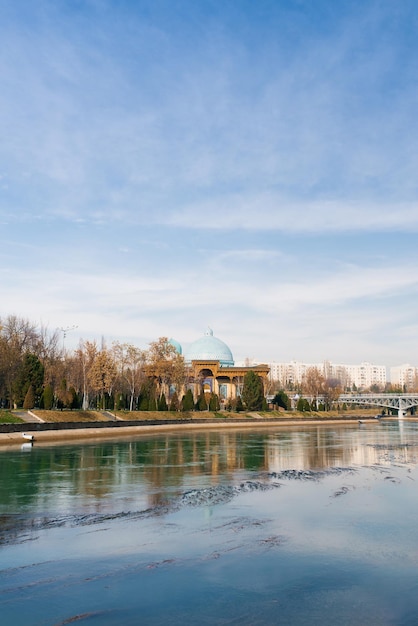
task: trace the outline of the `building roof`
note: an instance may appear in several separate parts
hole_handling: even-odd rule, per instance
[[[176,340],[172,338],[171,337],[168,341],[169,344],[175,348],[176,352],[180,355],[182,354],[182,347],[180,343]]]
[[[216,337],[214,337],[212,329],[208,328],[203,337],[200,338],[193,342],[185,353],[185,359],[188,363],[194,360],[214,360],[219,361],[221,366],[233,366],[234,362],[231,350],[223,341]]]

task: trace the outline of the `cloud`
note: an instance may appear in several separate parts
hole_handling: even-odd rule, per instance
[[[286,37],[268,39],[252,50],[246,38],[220,29],[217,22],[208,23],[204,38],[192,56],[181,35],[192,27],[187,21],[177,34],[160,15],[154,24],[133,13],[127,33],[122,22],[110,31],[105,12],[98,10],[93,32],[84,37],[90,22],[78,14],[64,17],[54,10],[40,29],[3,31],[7,41],[2,60],[5,92],[0,109],[4,122],[2,167],[8,176],[10,202],[24,206],[31,196],[44,217],[53,215],[65,220],[86,220],[94,224],[122,219],[131,224],[152,222],[203,228],[201,213],[213,211],[212,228],[272,228],[289,232],[316,232],[319,228],[334,232],[345,229],[404,227],[408,219],[416,228],[416,218],[407,205],[417,188],[412,175],[418,163],[410,128],[414,125],[417,94],[408,65],[396,65],[402,44],[389,48],[379,43],[385,18],[367,5],[359,14],[345,16],[322,39],[308,29],[303,46],[290,48]],[[385,98],[395,66],[398,71],[396,93],[391,93],[395,106],[389,106]],[[375,50],[365,37],[365,31],[378,43]]]
[[[371,268],[347,267],[324,276],[307,274],[292,282],[260,275],[258,282],[246,283],[245,274],[237,274],[220,283],[218,276],[207,273],[204,281],[198,279],[201,269],[189,270],[177,276],[168,275],[164,277],[135,273],[114,273],[109,269],[96,273],[77,271],[70,272],[51,270],[35,271],[28,274],[25,270],[2,272],[2,281],[9,291],[8,302],[11,309],[27,316],[29,300],[34,315],[40,317],[45,310],[58,327],[66,321],[78,324],[78,316],[94,312],[98,318],[111,317],[118,321],[111,331],[119,334],[125,332],[125,321],[133,325],[137,324],[136,319],[158,315],[167,326],[170,315],[180,313],[190,319],[201,319],[203,311],[232,311],[232,318],[240,311],[244,313],[276,315],[295,312],[312,315],[314,311],[323,311],[337,307],[352,306],[357,302],[367,301],[376,303],[387,298],[397,301],[405,294],[417,289],[418,281],[414,268],[396,267],[389,268]],[[36,296],[37,287],[42,284],[42,301]]]
[[[347,355],[371,350],[375,355],[410,353],[413,345],[397,341],[404,327],[412,331],[415,324],[404,310],[416,310],[415,248],[412,235],[418,230],[416,123],[417,86],[414,61],[417,42],[411,30],[415,9],[374,2],[347,4],[270,3],[261,11],[255,3],[211,5],[189,2],[171,3],[116,3],[111,0],[72,5],[41,1],[24,12],[10,4],[0,24],[2,91],[0,103],[1,236],[10,245],[2,247],[2,310],[47,320],[58,327],[77,324],[82,334],[126,335],[144,342],[166,333],[188,342],[209,323],[239,350],[246,344],[255,356],[277,358],[282,350],[299,354],[343,350]],[[385,346],[373,330],[373,325],[393,341]]]
[[[226,196],[185,208],[170,216],[165,220],[170,225],[183,228],[225,230],[224,229],[266,231],[272,230],[288,233],[301,233],[305,234],[351,232],[383,232],[388,231],[409,232],[418,230],[418,202],[407,204],[374,203],[338,201],[306,201],[300,204],[271,193],[261,193],[256,195],[247,194]]]

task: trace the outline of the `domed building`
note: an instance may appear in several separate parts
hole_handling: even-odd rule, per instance
[[[191,363],[194,361],[209,360],[219,361],[220,367],[229,366],[234,366],[234,362],[231,350],[229,348],[223,341],[215,337],[214,337],[212,329],[208,328],[203,337],[199,338],[190,345],[185,355],[186,362]]]
[[[251,370],[255,372],[265,381],[269,372],[269,368],[266,364],[249,367],[235,367],[232,352],[225,342],[214,336],[212,329],[208,328],[203,336],[192,342],[184,354],[184,358],[190,369],[190,383],[196,400],[200,392],[217,394],[221,400],[234,399],[241,394],[245,374]],[[179,343],[180,353],[176,346],[174,340],[169,340],[181,355],[181,347]]]
[[[171,337],[168,341],[169,346],[170,345],[176,350],[177,354],[182,355],[182,347],[180,343],[174,339],[172,338]]]

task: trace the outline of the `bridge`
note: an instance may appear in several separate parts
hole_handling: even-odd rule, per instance
[[[399,418],[405,417],[407,411],[418,405],[418,394],[396,394],[390,393],[388,394],[342,394],[336,402],[340,403],[353,404],[365,406],[371,406],[384,407],[390,409],[397,409]]]

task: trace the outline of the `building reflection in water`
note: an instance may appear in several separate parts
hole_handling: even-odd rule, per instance
[[[330,467],[370,466],[392,462],[394,446],[398,462],[415,463],[418,441],[415,424],[392,421],[364,426],[355,424],[348,426],[321,426],[251,430],[196,431],[162,435],[128,441],[101,441],[86,445],[37,447],[30,453],[9,452],[0,454],[0,470],[2,474],[0,503],[5,512],[29,509],[51,510],[80,508],[98,512],[122,507],[139,509],[163,505],[186,490],[224,483],[231,483],[251,477],[252,472],[276,472],[288,469],[322,469]]]

